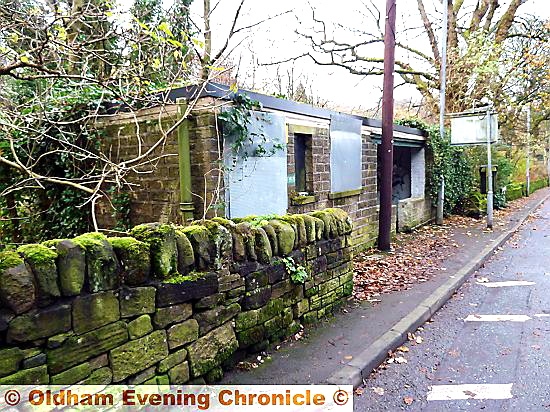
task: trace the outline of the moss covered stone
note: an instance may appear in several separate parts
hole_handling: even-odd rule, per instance
[[[119,382],[126,378],[150,367],[168,356],[168,351],[166,335],[166,331],[160,330],[154,332],[139,339],[131,341],[112,350],[109,355],[111,365],[113,373],[113,382]]]
[[[50,384],[55,385],[68,385],[75,384],[83,380],[89,376],[92,371],[89,363],[83,363],[67,370],[59,374],[51,376],[50,380]]]
[[[277,235],[273,227],[266,220],[266,223],[261,226],[261,227],[268,237],[271,248],[271,255],[276,257],[279,253],[278,248],[278,244]]]
[[[238,349],[238,343],[231,324],[228,322],[205,335],[188,346],[188,357],[192,376],[197,377],[202,376],[215,367],[219,366],[233,354]]]
[[[308,242],[307,236],[307,232],[305,222],[302,215],[297,214],[295,215],[287,215],[280,218],[280,219],[288,222],[292,224],[296,231],[295,248],[300,248],[305,247]]]
[[[48,370],[46,364],[38,367],[29,369],[25,369],[10,375],[0,378],[0,385],[43,385],[49,383],[49,379]]]
[[[51,336],[67,331],[71,329],[71,306],[68,304],[58,304],[60,305],[51,306],[41,309],[35,309],[16,317],[10,322],[7,336],[9,341],[26,342]]]
[[[70,337],[58,348],[47,351],[48,362],[48,366],[51,373],[57,373],[108,351],[119,346],[128,340],[128,334],[125,322],[118,321],[78,336],[74,336]]]
[[[166,279],[177,272],[178,258],[178,254],[175,231],[173,226],[165,224],[152,223],[148,224],[139,225],[132,229],[131,234],[137,239],[146,243],[150,246],[150,255],[153,275],[159,279]]]
[[[233,250],[231,233],[225,226],[213,221],[208,220],[203,222],[203,224],[208,230],[210,239],[213,245],[212,254],[213,261],[215,269],[219,269],[222,267],[223,263],[231,259]]]
[[[199,325],[200,334],[202,335],[206,333],[236,316],[241,311],[241,307],[238,303],[234,303],[227,306],[220,306],[213,309],[198,313],[194,317],[197,321]]]
[[[95,232],[78,236],[72,241],[80,246],[85,250],[87,270],[87,278],[88,288],[91,293],[95,292],[114,289],[118,287],[120,282],[120,265],[113,249],[111,245],[103,234]]]
[[[336,222],[336,218],[332,214],[325,211],[317,211],[310,213],[310,215],[321,220],[323,223],[323,236],[325,239],[334,238],[338,236],[338,232]]]
[[[57,278],[57,265],[56,267],[57,252],[41,244],[30,244],[19,247],[17,251],[23,256],[31,268],[38,283],[39,289],[42,295],[57,297],[61,295]]]
[[[270,220],[269,223],[274,230],[277,236],[278,247],[278,251],[280,256],[285,256],[291,253],[294,248],[296,234],[291,224],[280,220]]]
[[[0,301],[17,314],[24,313],[33,307],[35,302],[36,293],[33,276],[29,269],[24,263],[17,253],[13,252],[4,252],[0,254],[0,264],[4,269],[0,271]]]
[[[159,362],[157,369],[157,372],[164,373],[175,366],[184,362],[187,356],[187,349],[181,349],[171,354],[166,357],[166,358]]]
[[[120,309],[121,317],[128,317],[155,312],[155,303],[156,289],[153,287],[137,287],[133,288],[125,288],[120,291]]]
[[[244,248],[246,256],[246,259],[253,261],[257,261],[257,257],[255,247],[255,236],[253,232],[253,228],[249,222],[244,221],[239,223],[235,226],[235,232],[240,235],[244,243]]]
[[[17,371],[20,363],[23,359],[24,355],[22,350],[18,348],[10,348],[6,349],[0,349],[0,377],[5,376]]]
[[[189,303],[180,304],[157,309],[153,317],[153,322],[156,327],[162,329],[171,324],[181,322],[191,317],[192,313],[192,305]]]
[[[176,241],[178,253],[178,272],[184,274],[189,272],[194,263],[194,253],[192,245],[190,241],[187,237],[180,229],[176,229]]]
[[[153,327],[151,321],[150,315],[142,315],[128,323],[128,329],[129,337],[131,340],[139,338],[153,331]]]
[[[316,226],[314,217],[311,216],[306,214],[302,214],[304,215],[300,215],[303,221],[304,222],[306,235],[307,243],[312,243],[316,241]]]
[[[267,234],[263,227],[257,227],[253,228],[254,240],[255,253],[259,262],[266,264],[270,263],[273,254],[271,246],[271,243]],[[269,225],[264,226],[271,228]]]
[[[188,382],[190,377],[189,368],[188,362],[184,362],[179,364],[168,371],[168,376],[171,384],[183,384]]]
[[[170,349],[177,348],[193,341],[197,339],[199,335],[199,325],[196,319],[190,319],[184,322],[171,326],[168,330],[168,345]]]
[[[13,251],[5,251],[0,253],[0,273],[7,269],[16,267],[23,264],[25,262],[18,253]]]
[[[336,224],[338,230],[338,234],[341,236],[351,233],[353,229],[353,225],[351,219],[347,213],[343,210],[339,208],[329,208],[324,210],[326,212],[331,214],[335,218]]]
[[[214,383],[220,381],[223,377],[223,371],[222,367],[216,367],[208,371],[208,372],[205,376],[205,381],[208,383]]]
[[[251,328],[237,333],[239,347],[243,349],[264,341],[266,337],[266,331],[264,325],[258,325]]]
[[[77,244],[69,240],[64,240],[56,244],[56,249],[58,256],[57,263],[59,278],[59,284],[61,291],[64,296],[74,296],[80,294],[81,291],[84,284],[86,269],[86,260],[84,250]]]
[[[123,283],[131,286],[135,286],[145,283],[149,277],[151,269],[150,254],[149,245],[134,238],[130,237],[117,237],[108,239],[116,254],[121,264],[122,268],[121,276]]]
[[[252,310],[244,312],[238,314],[235,320],[235,329],[237,332],[252,328],[258,324],[259,320],[259,310]]]
[[[194,224],[193,225],[182,228],[181,231],[189,240],[193,248],[195,259],[195,264],[198,269],[201,270],[207,269],[213,262],[212,256],[214,255],[214,243],[210,236],[210,233],[206,226]]]
[[[78,296],[73,303],[73,328],[76,334],[81,334],[105,325],[116,321],[120,318],[119,303],[113,291],[107,291],[88,295]]]
[[[79,383],[85,385],[106,385],[112,383],[112,372],[110,368],[106,367],[102,367],[93,371],[92,371],[90,375],[86,378]]]

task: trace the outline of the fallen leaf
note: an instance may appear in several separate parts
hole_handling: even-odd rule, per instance
[[[381,396],[384,395],[385,391],[383,388],[379,387],[373,387],[372,389],[375,394],[376,392],[376,394]]]
[[[407,396],[403,398],[404,403],[407,405],[411,405],[413,403],[414,399],[412,397],[408,396]]]
[[[356,388],[355,390],[355,394],[360,396],[361,395],[364,393],[364,388]]]
[[[415,341],[417,344],[421,344],[423,342],[423,338],[421,336],[417,336],[415,339]]]
[[[464,393],[464,394],[472,398],[474,398],[476,395],[476,393],[466,390],[462,392]]]
[[[476,279],[478,283],[488,283],[489,281],[490,280],[486,277],[480,277]]]
[[[407,363],[407,360],[403,357],[396,357],[395,360],[396,363],[401,364]]]
[[[405,346],[401,346],[396,349],[398,351],[405,352],[405,353],[410,351],[411,350],[407,347]]]
[[[348,355],[344,356],[344,359],[347,360],[352,360],[353,358],[353,356],[351,355]]]

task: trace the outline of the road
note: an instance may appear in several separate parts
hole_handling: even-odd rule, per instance
[[[356,411],[397,411],[401,410],[420,411],[550,411],[550,201],[546,201],[521,228],[479,271],[475,273],[434,317],[414,334],[404,348],[392,355],[382,368],[372,374],[354,399]]]

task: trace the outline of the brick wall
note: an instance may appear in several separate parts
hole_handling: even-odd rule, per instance
[[[132,225],[148,222],[180,222],[179,211],[179,174],[177,132],[169,134],[165,142],[141,161],[142,166],[128,173],[126,179],[132,186],[123,190],[131,196],[131,208],[130,219]],[[142,154],[146,153],[162,136],[162,130],[168,130],[177,120],[177,108],[174,104],[164,108],[161,113],[159,108],[143,110],[137,113],[135,118],[128,114],[117,115],[110,119],[103,121],[96,126],[104,129],[102,142],[104,152],[110,154],[112,160],[117,163],[131,160]],[[116,224],[112,216],[113,209],[106,199],[98,205],[98,222],[102,228],[112,228]]]

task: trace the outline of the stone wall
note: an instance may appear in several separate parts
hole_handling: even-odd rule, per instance
[[[170,134],[164,144],[160,145],[141,161],[142,166],[125,176],[126,180],[132,185],[130,190],[126,188],[125,193],[130,194],[130,220],[133,225],[149,222],[180,222],[179,205],[180,201],[178,148],[177,133]],[[162,108],[153,108],[140,111],[133,115],[123,113],[110,117],[96,126],[103,131],[102,137],[103,152],[110,154],[112,160],[117,163],[133,159],[147,152],[159,139],[162,135],[161,130],[168,130],[178,120],[177,105],[169,105]],[[98,205],[97,216],[101,228],[112,228],[116,226],[116,222],[112,216],[114,209],[108,200],[104,198]]]
[[[352,226],[348,215],[340,209],[328,209],[311,213],[273,218],[251,217],[231,221],[219,218],[184,227],[158,223],[141,225],[132,229],[130,237],[108,238],[98,233],[85,234],[70,240],[52,240],[39,245],[25,245],[14,251],[0,253],[0,384],[100,384],[117,383],[140,384],[172,384],[212,382],[221,378],[224,368],[229,368],[250,352],[256,352],[298,331],[303,323],[314,322],[331,312],[351,294],[353,286],[350,240]],[[309,274],[302,283],[297,277],[303,269]]]
[[[430,221],[435,217],[434,211],[434,207],[432,206],[431,199],[422,197],[420,198],[411,198],[400,200],[398,201],[397,210],[397,230],[401,232],[405,231],[409,231]]]

